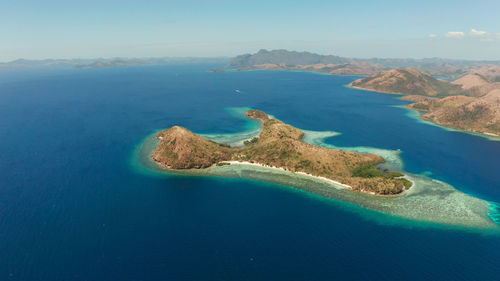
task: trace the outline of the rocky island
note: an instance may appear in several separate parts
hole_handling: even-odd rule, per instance
[[[416,102],[407,106],[408,108],[422,112],[420,118],[451,128],[496,137],[500,136],[500,83],[496,81],[496,76],[492,75],[488,77],[480,73],[490,74],[496,72],[495,68],[489,68],[468,74],[453,82],[437,79],[430,75],[410,68],[396,69],[379,73],[353,82],[348,86],[387,93],[404,95],[401,99]]]
[[[381,195],[397,195],[410,188],[411,182],[404,178],[402,173],[381,169],[377,166],[384,162],[383,158],[374,154],[362,153],[336,150],[307,143],[302,140],[304,134],[301,130],[286,124],[279,120],[271,118],[264,112],[257,110],[248,110],[246,115],[261,122],[262,130],[259,136],[245,142],[245,147],[232,147],[228,145],[214,142],[197,135],[185,128],[176,126],[158,133],[157,137],[160,141],[151,156],[157,164],[167,168],[176,170],[197,169],[207,169],[218,166],[244,163],[285,170],[294,173],[317,177],[355,191]]]

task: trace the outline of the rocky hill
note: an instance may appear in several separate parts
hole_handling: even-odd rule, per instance
[[[259,137],[246,142],[246,147],[242,148],[230,147],[207,140],[195,134],[184,128],[176,126],[161,132],[156,136],[161,140],[151,157],[162,166],[172,169],[194,169],[207,168],[218,165],[225,165],[229,161],[249,162],[274,167],[279,167],[291,172],[301,172],[337,181],[350,186],[352,190],[380,194],[398,194],[410,187],[411,183],[402,177],[402,173],[383,171],[376,167],[385,160],[378,155],[334,150],[309,144],[302,141],[304,133],[298,129],[284,123],[276,119],[271,119],[263,111],[249,110],[246,115],[262,122],[262,131]]]
[[[473,72],[462,77],[452,82],[452,84],[461,86],[463,90],[471,96],[477,96],[477,97],[485,95],[495,89],[500,88],[500,83],[494,82],[483,75],[476,72]]]
[[[401,68],[377,73],[368,77],[357,80],[351,83],[350,86],[365,89],[393,94],[414,95],[439,96],[443,96],[463,94],[464,92],[461,86],[453,84],[449,82],[437,79],[430,75],[411,68]]]
[[[496,88],[485,95],[479,97],[461,96],[452,96],[440,99],[433,98],[415,99],[409,96],[404,98],[417,102],[408,106],[409,108],[425,112],[420,118],[432,121],[438,124],[466,131],[485,134],[492,136],[500,136],[500,88]]]

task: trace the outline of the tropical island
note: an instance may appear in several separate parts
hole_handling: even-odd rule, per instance
[[[209,140],[197,135],[185,128],[176,126],[158,133],[157,137],[160,141],[151,156],[155,162],[165,168],[174,170],[207,169],[214,167],[235,164],[248,164],[284,170],[289,172],[306,176],[315,177],[350,190],[379,195],[395,195],[400,194],[411,187],[412,183],[404,177],[402,173],[379,168],[378,165],[386,161],[381,157],[375,154],[341,151],[310,144],[303,141],[304,134],[301,130],[286,124],[279,120],[271,118],[264,112],[257,110],[248,110],[246,115],[261,122],[262,130],[259,136],[246,141],[244,147],[234,147]]]
[[[434,122],[441,125],[465,131],[496,137],[500,136],[500,84],[497,79],[495,68],[489,67],[466,75],[452,82],[437,79],[430,75],[410,68],[396,69],[375,74],[355,81],[348,85],[352,87],[387,93],[404,95],[402,99],[415,102],[406,107],[422,112],[420,118]]]

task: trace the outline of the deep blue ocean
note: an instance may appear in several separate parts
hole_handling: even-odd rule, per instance
[[[500,203],[500,143],[475,136],[421,123],[407,116],[407,110],[394,106],[407,104],[395,96],[351,89],[343,87],[357,77],[323,75],[310,73],[262,71],[207,73],[207,69],[222,66],[202,64],[90,69],[50,68],[0,70],[0,280],[335,280],[500,280],[500,237],[465,231],[393,225],[371,220],[328,200],[322,200],[291,188],[245,179],[189,177],[154,177],[138,173],[131,168],[131,153],[144,137],[159,129],[180,125],[199,133],[223,133],[244,131],[245,122],[226,113],[227,107],[251,107],[263,110],[296,127],[316,131],[331,130],[343,133],[327,141],[338,146],[368,146],[391,149],[401,149],[406,171],[417,174],[425,173],[471,195]]]

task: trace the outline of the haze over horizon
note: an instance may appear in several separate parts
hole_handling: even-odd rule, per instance
[[[4,44],[0,44],[0,61],[10,61],[18,59],[48,59],[131,57],[230,57],[245,53],[254,53],[261,49],[285,49],[346,57],[369,58],[373,57],[408,58],[424,58],[435,57],[476,60],[500,60],[500,23],[497,19],[500,2],[491,0],[477,1],[419,1],[418,5],[394,0],[386,0],[375,3],[364,0],[335,3],[324,3],[318,0],[305,1],[265,1],[259,0],[251,2],[218,0],[209,2],[200,0],[180,1],[122,1],[72,1],[50,0],[43,3],[30,0],[19,2],[1,2],[0,17],[0,35]]]

